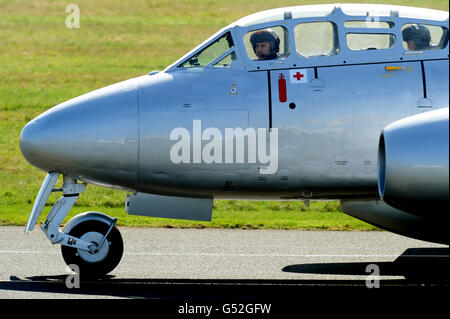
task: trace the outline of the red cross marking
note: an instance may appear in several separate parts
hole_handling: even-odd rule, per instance
[[[299,82],[303,76],[304,78],[304,75],[299,72],[298,72],[294,75],[292,76],[297,79]]]

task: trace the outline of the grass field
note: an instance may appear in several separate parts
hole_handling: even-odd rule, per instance
[[[0,225],[24,225],[45,173],[29,165],[22,157],[19,147],[19,137],[22,127],[30,120],[47,109],[66,100],[104,86],[156,70],[161,70],[222,27],[248,14],[271,8],[305,4],[327,3],[331,1],[294,1],[240,0],[238,7],[235,1],[203,0],[142,1],[138,0],[80,1],[22,1],[0,0]],[[197,223],[154,218],[135,217],[126,215],[123,208],[125,193],[89,185],[70,214],[93,210],[119,217],[119,224],[133,226],[176,227],[220,227],[322,229],[355,229],[372,230],[376,228],[340,213],[338,202],[316,202],[309,209],[299,202],[255,202],[215,201],[212,223]],[[65,27],[66,14],[65,9],[70,2],[79,4],[81,16],[80,29],[69,29]],[[398,0],[396,4],[448,10],[448,2],[443,0]],[[52,195],[49,203],[54,202],[58,195]],[[365,1],[372,3],[388,3],[375,1]]]

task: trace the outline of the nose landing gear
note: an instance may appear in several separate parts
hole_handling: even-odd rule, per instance
[[[75,265],[79,267],[81,278],[87,278],[100,277],[112,271],[120,262],[123,252],[123,241],[120,233],[115,225],[117,219],[98,212],[88,212],[77,215],[67,222],[63,229],[59,230],[60,225],[81,193],[85,190],[86,184],[80,184],[64,174],[63,187],[60,189],[53,189],[60,174],[52,171],[47,176],[38,194],[27,224],[25,232],[27,233],[33,229],[40,215],[49,196],[52,191],[63,191],[63,197],[59,198],[51,209],[45,222],[41,227],[52,244],[60,244],[63,257],[67,265]]]

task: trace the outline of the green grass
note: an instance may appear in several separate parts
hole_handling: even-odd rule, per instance
[[[246,15],[270,8],[305,4],[332,3],[336,1],[252,0],[241,0],[237,9],[236,1],[202,0],[173,0],[169,2],[134,0],[112,0],[105,2],[86,0],[77,0],[81,14],[81,29],[67,29],[65,25],[67,1],[57,0],[23,1],[0,0],[0,225],[24,225],[45,174],[27,163],[20,154],[19,143],[20,131],[27,122],[49,108],[66,100],[104,86],[164,68],[221,28]],[[123,208],[125,193],[90,185],[77,202],[70,215],[91,210],[104,212],[119,217],[119,225],[136,226],[169,227],[285,228],[294,229],[359,229],[370,230],[375,228],[340,212],[337,202],[314,202],[308,210],[301,202],[255,202],[215,201],[212,223],[202,223],[143,217],[127,216]],[[448,10],[448,2],[441,0],[420,1],[416,0],[398,0],[395,4]],[[48,203],[53,203],[59,196],[53,193]]]
[[[305,207],[303,203],[297,202],[262,202],[240,201],[215,201],[212,222],[187,221],[161,218],[152,218],[127,215],[122,206],[118,207],[113,203],[100,206],[84,206],[76,205],[70,212],[66,220],[80,213],[88,211],[99,211],[118,218],[118,225],[130,227],[154,227],[177,228],[204,228],[279,229],[326,230],[377,230],[377,228],[339,212],[338,202],[313,202],[310,208]],[[0,206],[0,226],[25,226],[31,209],[32,204],[24,205],[18,204],[16,205]],[[47,204],[38,222],[43,223],[51,207]]]

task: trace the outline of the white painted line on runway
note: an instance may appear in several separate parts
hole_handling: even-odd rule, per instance
[[[60,252],[50,252],[44,251],[46,252],[40,251],[0,251],[0,255],[1,253],[8,254],[60,254]]]
[[[126,255],[135,255],[174,256],[221,256],[227,257],[228,256],[256,257],[354,257],[358,258],[363,257],[414,257],[427,257],[444,258],[448,258],[450,255],[408,255],[404,256],[398,255],[341,255],[319,254],[312,255],[310,254],[239,254],[209,253],[161,253],[154,252],[152,253],[123,253]]]
[[[229,257],[233,256],[240,257],[317,257],[330,258],[343,257],[350,258],[348,257],[360,258],[383,257],[390,258],[395,257],[399,257],[432,258],[449,258],[449,255],[404,255],[406,256],[398,255],[366,255],[322,254],[253,254],[247,254],[235,253],[231,254],[221,253],[183,253],[161,252],[143,252],[141,253],[138,252],[134,253],[124,253],[124,255],[149,256],[177,256],[181,257],[190,256],[215,257]],[[0,251],[0,254],[60,254],[60,252],[34,251]]]

